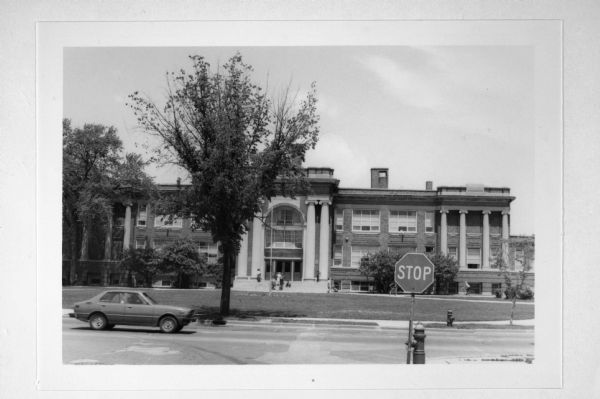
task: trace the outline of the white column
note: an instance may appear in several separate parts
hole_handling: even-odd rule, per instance
[[[329,239],[330,235],[329,222],[329,209],[330,201],[321,201],[320,228],[320,243],[319,264],[320,280],[328,280],[329,252]]]
[[[259,218],[255,217],[253,221],[253,228],[252,235],[253,233],[252,254],[251,276],[256,277],[259,268],[263,276],[265,276],[264,271],[264,227],[262,222]]]
[[[315,205],[314,201],[307,201],[308,208],[307,213],[306,256],[304,260],[304,279],[314,279],[315,273],[315,235],[316,231],[315,220]]]
[[[508,266],[509,258],[508,254],[509,250],[509,217],[508,219],[509,213],[510,212],[507,210],[502,211],[502,251],[504,260]]]
[[[242,236],[240,251],[237,258],[237,266],[236,277],[246,277],[247,275],[248,248],[248,232],[245,232]]]
[[[131,219],[132,221],[131,214],[131,203],[127,203],[126,206],[125,217],[124,228],[123,249],[124,251],[128,250],[130,246],[131,234]]]
[[[448,211],[446,210],[442,210],[440,211],[441,215],[441,221],[440,242],[440,248],[441,252],[443,255],[447,255],[448,251],[447,240],[447,217]]]
[[[466,233],[466,214],[469,212],[465,210],[459,210],[460,218],[460,223],[459,246],[459,264],[460,268],[466,268],[467,264],[466,260],[467,256]]]
[[[483,210],[483,229],[482,236],[483,234],[482,241],[482,269],[489,269],[490,265],[490,241],[489,220],[489,216],[491,211],[487,210]]]

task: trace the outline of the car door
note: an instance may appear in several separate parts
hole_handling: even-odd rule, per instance
[[[109,291],[101,297],[98,301],[98,309],[106,315],[110,324],[120,324],[123,320],[125,304],[121,300],[121,292],[111,292]]]
[[[150,305],[138,292],[131,292],[126,295],[124,312],[124,316],[127,320],[127,324],[138,325],[154,325],[154,306]]]

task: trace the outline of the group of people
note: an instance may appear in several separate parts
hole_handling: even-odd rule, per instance
[[[288,281],[286,282],[284,277],[282,273],[277,271],[276,275],[271,278],[271,289],[273,290],[280,289],[278,290],[283,290],[284,286],[290,288],[292,283]],[[257,275],[257,280],[259,283],[262,279],[262,275],[260,271],[260,269]]]
[[[271,281],[272,287],[270,287],[274,290],[279,289],[279,290],[283,290],[284,286],[289,288],[290,286],[291,288],[291,283],[288,281],[286,282],[284,277],[282,273],[278,272],[277,272],[275,276],[274,276]]]

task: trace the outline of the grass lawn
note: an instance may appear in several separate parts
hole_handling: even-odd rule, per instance
[[[408,320],[410,315],[410,296],[386,296],[363,294],[311,294],[276,292],[270,296],[266,293],[258,292],[235,292],[231,292],[230,315],[241,318],[266,317],[298,317],[377,320]],[[510,314],[511,302],[490,297],[439,297],[417,296],[415,303],[415,320],[445,322],[447,310],[452,310],[456,321],[478,321],[509,320]],[[214,290],[143,289],[159,303],[187,306],[198,309],[202,317],[211,318],[218,314],[221,290]],[[106,289],[102,287],[64,287],[63,292],[63,308],[73,308],[73,303],[87,299]],[[518,303],[515,312],[515,320],[534,318],[534,303],[526,300],[526,303]]]

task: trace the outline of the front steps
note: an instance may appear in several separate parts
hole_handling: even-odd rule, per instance
[[[276,289],[277,292],[286,292],[309,293],[327,293],[327,281],[319,281],[319,282],[307,280],[308,281],[290,281],[291,287],[283,287],[283,290]],[[232,290],[237,291],[264,292],[269,292],[271,287],[271,282],[263,280],[259,282],[255,279],[245,279],[235,278]]]

